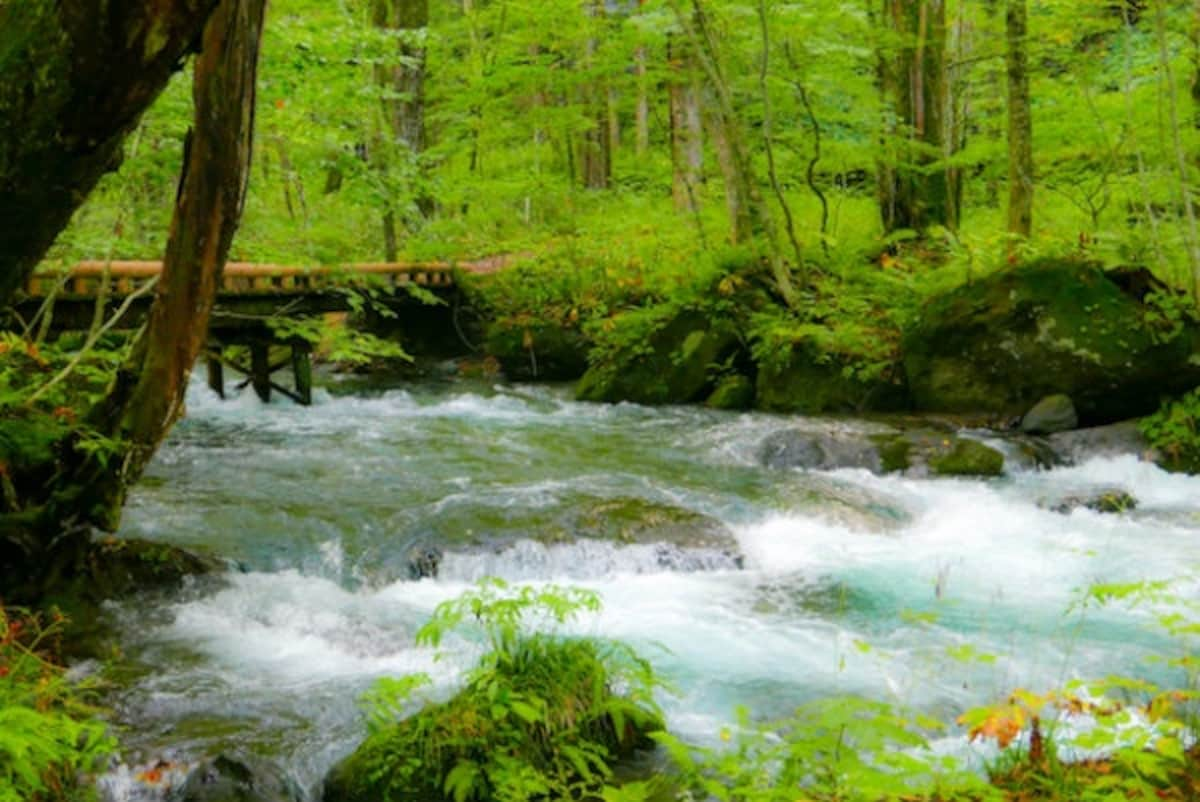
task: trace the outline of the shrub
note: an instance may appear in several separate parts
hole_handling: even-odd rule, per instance
[[[91,798],[93,794],[85,775],[99,769],[114,747],[103,723],[94,718],[96,711],[85,702],[81,690],[65,680],[62,669],[47,658],[46,648],[58,637],[61,621],[44,628],[36,617],[0,609],[0,802],[56,802]]]
[[[464,688],[446,703],[429,705],[408,719],[396,721],[410,706],[414,692],[428,681],[421,676],[381,681],[366,698],[371,734],[361,748],[333,771],[326,785],[325,799],[338,802],[409,799],[502,800],[597,798],[611,779],[614,762],[651,743],[646,735],[663,727],[652,693],[658,683],[649,665],[626,646],[603,640],[534,633],[530,623],[539,617],[560,625],[584,611],[598,610],[599,600],[592,592],[554,587],[514,589],[494,579],[455,600],[442,604],[418,635],[418,643],[438,647],[449,633],[483,634],[489,649],[469,673]]]

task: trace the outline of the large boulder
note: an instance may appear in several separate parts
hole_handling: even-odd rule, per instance
[[[1163,395],[1182,392],[1200,384],[1200,327],[1185,316],[1168,326],[1163,315],[1147,301],[1151,279],[1144,273],[1107,274],[1092,263],[1046,260],[989,276],[930,300],[904,338],[905,369],[914,401],[919,410],[945,412],[982,412],[1017,418],[1046,396],[1065,394],[1073,400],[1083,426],[1092,426],[1136,417],[1154,411]],[[1156,297],[1172,298],[1170,292],[1158,286]]]
[[[1021,419],[1020,430],[1028,434],[1043,435],[1073,430],[1078,427],[1078,415],[1073,402],[1069,396],[1060,394],[1047,397],[1038,403]]]
[[[646,337],[631,337],[631,342],[611,350],[590,367],[577,386],[576,395],[579,400],[612,403],[624,401],[650,405],[686,403],[703,399],[711,386],[715,370],[739,351],[740,343],[736,328],[731,321],[712,318],[700,310],[683,309],[665,314],[652,322]]]

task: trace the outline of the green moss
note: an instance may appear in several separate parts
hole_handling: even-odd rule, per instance
[[[948,451],[932,456],[929,461],[930,470],[937,476],[992,477],[1003,475],[1005,457],[997,450],[977,441],[965,439],[956,439]]]
[[[877,447],[882,469],[886,473],[895,473],[907,471],[911,466],[911,453],[914,445],[903,435],[882,435],[871,438]]]
[[[622,328],[606,347],[597,349],[593,363],[576,388],[578,400],[611,403],[625,401],[650,405],[693,402],[704,397],[711,384],[711,376],[721,363],[735,354],[739,346],[735,326],[729,320],[715,319],[697,309],[675,309],[665,307],[641,310],[615,318],[614,326]]]
[[[747,410],[753,406],[755,398],[755,387],[753,382],[747,377],[740,375],[732,375],[722,379],[707,400],[706,405],[711,408],[722,410]]]
[[[1127,291],[1093,264],[1065,261],[1041,261],[988,277],[935,298],[924,308],[919,321],[904,337],[905,367],[918,410],[946,412],[985,412],[1011,416],[1022,415],[1043,398],[1064,393],[1074,401],[1083,425],[1096,425],[1134,417],[1151,412],[1160,394],[1183,391],[1200,382],[1200,367],[1191,362],[1200,331],[1192,321],[1183,322],[1174,333],[1164,332],[1145,302]]]
[[[536,380],[563,381],[578,379],[587,370],[587,356],[590,344],[578,327],[564,322],[536,319],[526,316],[497,320],[487,327],[485,342],[486,353],[498,360],[507,377],[518,380]]]

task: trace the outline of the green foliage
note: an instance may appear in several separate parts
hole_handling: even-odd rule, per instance
[[[397,722],[429,679],[421,676],[382,681],[364,698],[372,734],[362,748],[334,772],[332,799],[401,799],[416,794],[427,799],[490,800],[563,799],[597,797],[611,780],[613,762],[645,744],[646,733],[661,729],[661,715],[652,695],[659,682],[650,665],[622,643],[540,633],[538,627],[565,624],[582,613],[600,609],[597,595],[577,588],[510,586],[498,580],[487,580],[465,595],[441,605],[418,634],[418,643],[438,648],[450,635],[483,639],[487,650],[466,677],[464,687],[447,702],[426,706],[410,718]]]
[[[1200,390],[1196,390],[1178,399],[1165,402],[1158,412],[1143,419],[1139,425],[1152,447],[1160,453],[1162,463],[1172,470],[1190,473],[1200,472]]]
[[[45,654],[59,635],[60,623],[44,627],[36,617],[0,608],[0,802],[69,802],[93,798],[87,775],[102,768],[106,759],[114,751],[114,743],[106,732],[106,726],[95,718],[96,711],[85,702],[85,691],[72,685],[63,677],[63,670],[49,660]]]
[[[732,747],[698,748],[663,733],[655,736],[669,752],[691,797],[752,802],[785,802],[799,798],[872,802],[902,799],[989,799],[998,796],[983,779],[965,769],[954,759],[934,755],[927,736],[941,728],[936,721],[910,714],[890,705],[857,698],[833,698],[806,704],[786,720],[754,724],[745,710],[739,710],[737,728],[722,730],[720,737]]]

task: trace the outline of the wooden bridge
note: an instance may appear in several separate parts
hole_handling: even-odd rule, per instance
[[[240,386],[252,385],[259,397],[268,402],[273,389],[304,405],[312,403],[311,344],[299,337],[280,341],[269,324],[270,319],[304,317],[351,310],[351,291],[359,287],[379,294],[389,306],[414,307],[424,304],[412,287],[431,292],[445,300],[455,291],[457,272],[491,273],[508,263],[506,256],[467,262],[375,263],[313,268],[232,262],[226,265],[210,324],[210,343],[206,355],[209,386],[223,398],[225,393],[224,369],[227,365],[247,377]],[[25,288],[25,298],[15,309],[22,320],[31,320],[40,313],[50,315],[50,327],[57,331],[90,330],[99,306],[105,320],[121,315],[116,327],[129,329],[141,325],[153,299],[152,289],[163,269],[160,261],[85,261],[65,269],[52,267],[35,273]],[[227,346],[249,346],[250,365],[239,364],[225,353]],[[272,380],[273,373],[290,366],[294,385],[286,388]],[[290,357],[279,362],[271,362],[271,346],[289,346]]]

